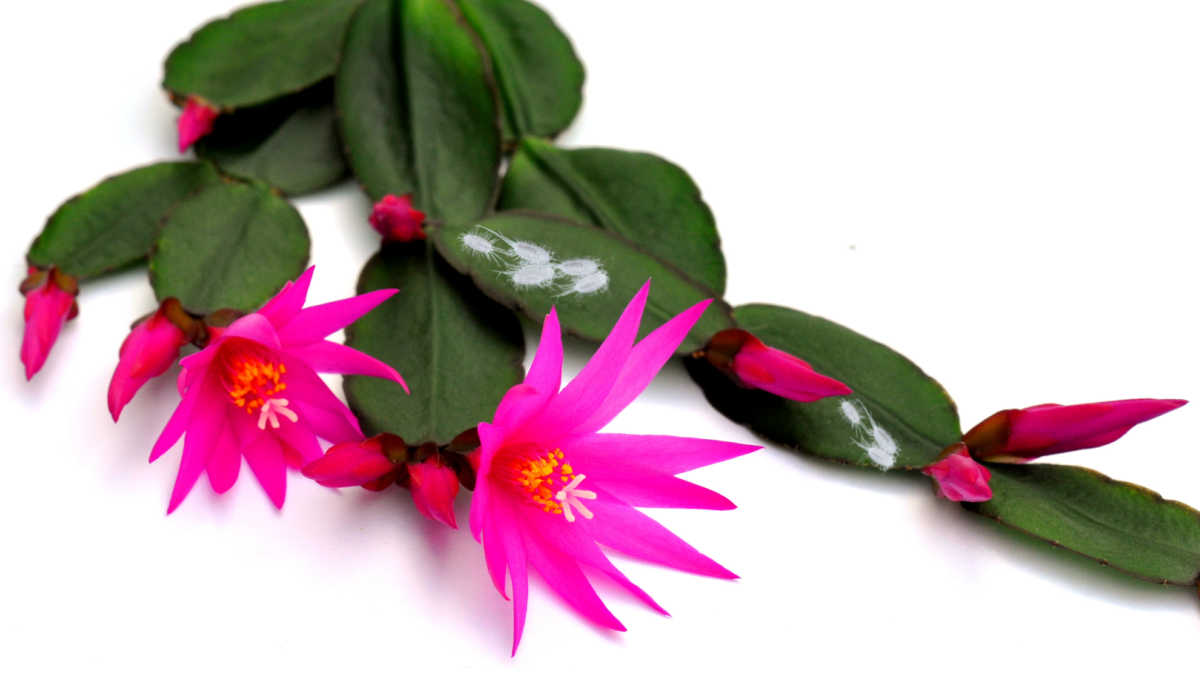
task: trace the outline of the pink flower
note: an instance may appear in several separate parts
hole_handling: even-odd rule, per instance
[[[837,380],[816,372],[807,362],[793,355],[765,344],[752,334],[744,330],[735,328],[718,332],[710,341],[704,352],[709,361],[719,369],[733,376],[746,386],[758,389],[792,400],[803,402],[815,401],[823,398],[851,394],[852,390],[846,385]]]
[[[963,439],[973,454],[979,460],[1001,462],[1024,462],[1046,455],[1101,446],[1119,439],[1134,426],[1182,406],[1186,400],[1150,399],[1125,400],[1065,406],[1053,404],[1001,411],[991,416],[969,431]]]
[[[123,408],[147,381],[165,372],[177,360],[180,349],[189,342],[188,336],[169,317],[184,313],[177,299],[169,298],[151,315],[134,326],[119,349],[119,360],[110,382],[108,394],[108,406],[114,422],[118,420]]]
[[[216,118],[219,112],[200,97],[194,96],[189,96],[177,123],[179,152],[183,153],[197,141],[211,132]]]
[[[582,571],[581,564],[606,574],[658,612],[664,610],[616,569],[597,545],[604,545],[634,557],[694,573],[723,578],[737,577],[633,507],[674,507],[730,509],[735,506],[719,494],[674,476],[679,473],[758,450],[759,446],[672,436],[605,434],[597,433],[651,382],[710,302],[695,305],[634,344],[649,289],[649,282],[635,296],[594,356],[574,380],[560,391],[563,352],[559,322],[553,309],[546,318],[539,347],[525,382],[510,389],[498,407],[493,422],[478,425],[481,455],[470,517],[471,532],[483,545],[486,563],[495,587],[505,596],[505,572],[510,576],[514,606],[514,655],[520,640],[526,615],[530,566],[565,600],[591,622],[617,630],[625,629],[602,603]]]
[[[28,381],[41,369],[64,323],[78,314],[78,306],[75,299],[78,292],[78,285],[75,279],[55,268],[45,270],[29,267],[27,277],[19,289],[25,296],[24,312],[25,328],[20,355]]]
[[[985,502],[992,498],[989,482],[991,474],[988,469],[971,458],[966,445],[959,443],[952,447],[952,453],[934,464],[924,468],[921,472],[933,478],[936,483],[939,495],[949,500],[959,502]]]
[[[439,455],[435,454],[422,462],[408,464],[409,485],[415,505],[420,513],[428,519],[440,521],[451,528],[457,528],[454,512],[453,504],[459,488],[459,480],[454,470],[445,464]]]
[[[181,401],[154,446],[149,459],[155,461],[186,433],[181,463],[167,512],[173,512],[205,471],[214,491],[222,494],[236,482],[242,456],[273,503],[281,508],[286,495],[286,466],[299,466],[322,456],[317,437],[335,443],[363,438],[356,418],[317,376],[317,372],[369,375],[405,384],[399,374],[387,365],[356,350],[322,339],[366,314],[397,291],[383,290],[303,309],[313,270],[309,268],[297,281],[288,284],[259,310],[235,321],[201,351],[182,360],[180,380]]]
[[[422,226],[425,218],[425,213],[413,208],[411,195],[397,196],[389,194],[375,204],[369,219],[370,224],[380,233],[385,242],[406,242],[417,239],[426,239]]]

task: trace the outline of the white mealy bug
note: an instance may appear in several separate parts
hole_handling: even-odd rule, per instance
[[[870,460],[883,469],[889,469],[895,464],[900,448],[891,434],[880,426],[874,419],[867,408],[860,401],[848,399],[841,402],[839,406],[843,416],[849,424],[855,435],[852,442],[864,452]]]

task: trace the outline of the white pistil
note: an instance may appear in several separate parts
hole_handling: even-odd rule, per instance
[[[554,497],[559,503],[563,510],[564,518],[569,522],[574,522],[575,518],[572,508],[579,512],[585,519],[592,519],[594,514],[582,503],[582,499],[594,500],[597,496],[595,492],[586,490],[577,490],[579,486],[587,476],[580,474],[574,477],[567,486],[558,491]]]
[[[269,399],[263,405],[261,409],[257,425],[260,430],[265,430],[268,422],[272,429],[277,429],[281,426],[277,415],[282,415],[290,421],[294,423],[298,421],[298,415],[292,410],[287,407],[289,403],[288,399]]]

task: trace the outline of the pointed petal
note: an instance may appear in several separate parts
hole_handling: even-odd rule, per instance
[[[300,466],[321,458],[324,455],[315,435],[303,420],[296,423],[284,421],[278,429],[273,430],[275,435],[283,442],[296,451],[300,459]]]
[[[229,338],[238,337],[253,341],[275,350],[280,348],[280,339],[274,327],[266,317],[256,313],[252,313],[238,319],[227,328],[218,341],[223,341]]]
[[[707,488],[673,476],[653,473],[594,478],[590,472],[587,477],[605,490],[628,504],[639,507],[668,508],[682,508],[716,510],[726,510],[735,509],[736,505],[720,494]]]
[[[207,473],[210,485],[213,491],[218,494],[222,494],[228,491],[236,482],[240,472],[242,457],[238,443],[232,427],[226,423],[222,426],[221,433],[213,450],[209,457],[207,468]]]
[[[393,381],[401,385],[407,393],[409,390],[400,374],[389,365],[365,353],[338,343],[325,340],[321,340],[311,344],[290,348],[286,354],[309,365],[315,372],[362,375],[376,377]]]
[[[289,407],[296,411],[316,434],[330,443],[340,443],[348,441],[360,441],[364,438],[356,418],[347,406],[333,394],[329,387],[305,364],[292,361],[288,364],[288,389],[286,394],[290,401]]]
[[[152,463],[173,446],[187,428],[198,402],[204,399],[203,408],[220,407],[211,400],[212,394],[209,388],[211,385],[206,381],[195,385],[186,392],[154,444],[148,460]]]
[[[574,559],[561,552],[532,531],[527,533],[525,544],[530,564],[541,574],[549,586],[579,613],[595,624],[619,631],[626,629],[605,606],[590,584]]]
[[[265,317],[276,327],[284,327],[302,308],[306,299],[315,267],[310,266],[294,281],[287,282],[275,296],[256,312]]]
[[[498,526],[500,537],[507,561],[512,590],[513,614],[513,637],[512,654],[515,655],[523,634],[527,614],[528,590],[527,553],[523,536],[515,526],[506,526],[503,522],[505,515],[501,514],[499,518],[501,522]]]
[[[581,371],[547,406],[526,428],[540,430],[545,438],[552,439],[572,430],[592,415],[608,395],[628,358],[635,341],[651,284],[647,281],[627,306],[609,334],[593,356]]]
[[[583,563],[600,571],[632,593],[652,609],[664,615],[668,615],[667,611],[660,606],[645,592],[631,581],[613,565],[587,533],[576,529],[560,515],[549,514],[538,510],[526,510],[523,514],[527,525],[562,552]]]
[[[587,434],[564,441],[561,447],[588,474],[609,470],[616,472],[637,473],[647,469],[673,475],[733,458],[761,449],[761,446],[706,439],[656,435],[610,434]]]
[[[190,492],[207,464],[209,455],[220,438],[221,429],[219,420],[211,414],[213,410],[224,410],[220,408],[198,413],[188,428],[179,469],[169,502],[167,514],[172,514]]]
[[[649,334],[633,348],[612,389],[597,410],[581,424],[574,428],[574,432],[595,432],[607,424],[645,389],[675,352],[679,345],[713,300],[704,300],[679,314]]]
[[[718,578],[733,579],[737,576],[701,553],[661,525],[630,506],[600,489],[596,500],[590,502],[588,506],[595,513],[595,518],[581,525],[599,542],[634,557],[680,570]]]
[[[349,325],[397,293],[398,289],[382,289],[345,299],[303,309],[286,325],[281,328],[279,334],[282,341],[290,345],[300,345],[313,343]]]
[[[489,575],[496,590],[507,600],[509,597],[505,589],[505,581],[507,565],[507,557],[494,514],[488,514],[485,519],[485,527],[482,532],[485,561]]]
[[[561,386],[561,379],[563,359],[563,349],[560,325],[555,308],[551,308],[544,321],[540,340],[531,366],[524,383],[540,392],[551,395],[558,393]]]
[[[259,437],[242,451],[250,468],[273,504],[280,510],[284,504],[286,493],[286,466],[282,448],[277,438],[268,434]]]

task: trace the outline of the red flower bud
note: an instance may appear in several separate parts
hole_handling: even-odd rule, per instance
[[[410,487],[415,505],[420,513],[429,519],[441,521],[452,528],[457,528],[454,513],[453,503],[459,487],[459,481],[456,472],[444,463],[440,456],[435,454],[423,462],[407,465],[410,481]]]
[[[846,395],[853,392],[849,387],[837,380],[816,372],[807,362],[786,352],[769,346],[747,331],[735,328],[722,331],[713,336],[703,353],[714,366],[737,379],[746,386],[759,389],[794,401],[809,402],[832,396]]]
[[[1116,440],[1136,425],[1182,406],[1187,401],[1160,399],[1132,399],[1066,406],[1049,404],[1026,408],[1001,411],[991,416],[969,431],[963,439],[973,455],[980,460],[1003,462],[1024,462],[1046,455],[1101,446]]]
[[[183,153],[197,141],[211,132],[219,111],[200,98],[195,96],[189,96],[177,123],[179,152]]]
[[[329,448],[325,455],[304,466],[302,470],[303,475],[326,487],[346,487],[360,485],[365,487],[393,472],[396,466],[383,452],[381,442],[377,437],[360,442],[352,442],[342,443]],[[368,487],[372,490],[381,490],[381,487]]]
[[[397,196],[389,194],[375,204],[369,219],[370,224],[381,234],[385,242],[406,242],[417,239],[426,239],[422,226],[426,214],[413,208],[411,195]]]
[[[953,452],[939,461],[923,469],[922,473],[933,478],[936,483],[939,495],[949,500],[959,502],[985,502],[993,497],[988,483],[991,475],[988,469],[971,458],[965,445],[960,443],[953,447]]]
[[[119,360],[110,382],[108,394],[108,406],[114,421],[117,421],[123,408],[147,381],[165,372],[177,359],[181,348],[190,341],[188,336],[168,318],[165,302],[156,312],[134,326],[119,349]]]
[[[26,369],[27,381],[41,369],[65,321],[77,316],[78,308],[75,298],[78,291],[78,285],[74,278],[54,268],[45,271],[30,266],[28,276],[21,286],[21,291],[25,296],[24,314],[25,328],[20,357]]]

